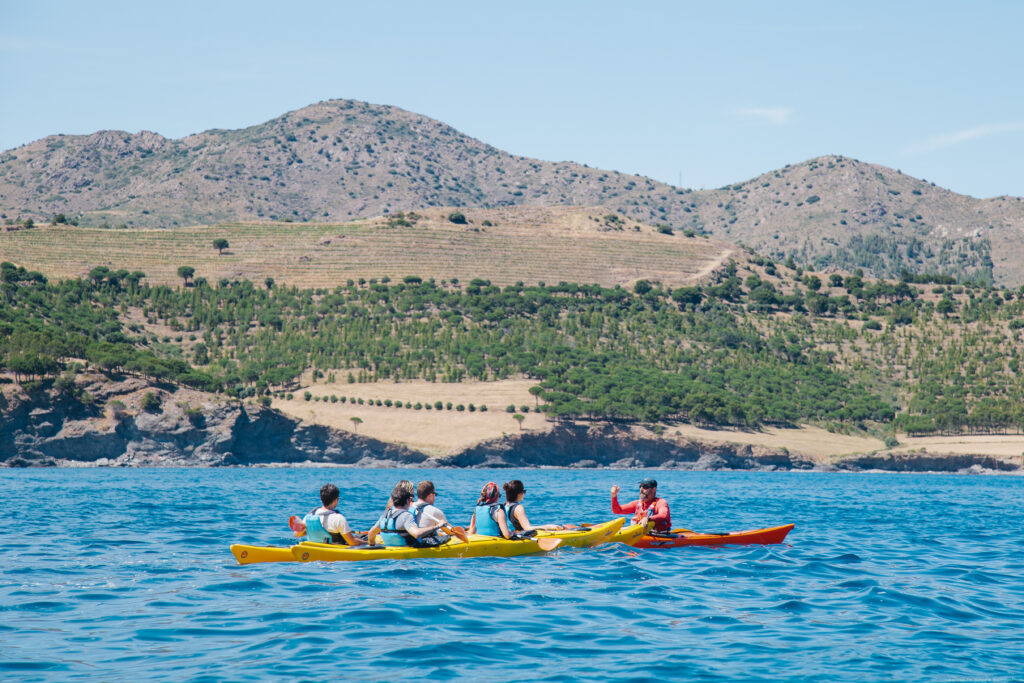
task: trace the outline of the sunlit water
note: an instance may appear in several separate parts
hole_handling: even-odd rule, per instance
[[[785,546],[635,551],[619,545],[518,558],[236,566],[229,543],[290,544],[286,516],[313,508],[320,484],[332,480],[342,488],[341,510],[358,529],[371,525],[397,479],[430,477],[440,493],[438,505],[464,523],[482,483],[520,477],[527,484],[527,509],[535,523],[610,519],[608,489],[615,482],[632,492],[643,473],[615,471],[350,470],[344,469],[90,470],[0,470],[0,677],[22,680],[175,680],[472,678],[502,680],[635,678],[863,680],[1009,679],[1024,673],[1024,478],[872,474],[655,472],[677,525],[715,532],[796,522]]]

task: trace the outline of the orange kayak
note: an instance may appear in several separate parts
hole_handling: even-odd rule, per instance
[[[783,542],[787,534],[794,528],[794,524],[761,529],[723,533],[701,533],[683,529],[674,530],[670,533],[646,535],[641,538],[633,545],[637,548],[668,548],[692,546],[742,545],[759,544],[775,544]]]

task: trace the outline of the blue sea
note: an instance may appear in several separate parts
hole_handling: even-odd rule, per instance
[[[1010,680],[1024,675],[1024,478],[1000,476],[517,470],[171,469],[0,470],[0,680],[410,680],[415,678],[501,680]],[[618,545],[515,558],[237,566],[227,547],[232,543],[290,545],[287,517],[314,508],[321,484],[334,481],[343,491],[339,508],[358,529],[373,524],[396,480],[431,478],[439,491],[438,506],[464,524],[484,482],[525,481],[527,509],[533,523],[610,520],[609,487],[619,483],[624,501],[643,476],[655,476],[671,506],[674,525],[715,532],[796,523],[785,545],[639,551]]]

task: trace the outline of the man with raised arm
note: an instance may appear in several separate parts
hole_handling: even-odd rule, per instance
[[[653,530],[661,532],[670,532],[671,524],[669,506],[664,499],[657,497],[657,482],[653,479],[644,479],[640,484],[640,498],[620,506],[617,496],[620,489],[618,485],[611,486],[611,505],[613,514],[634,514],[633,519],[634,523],[641,523],[648,517],[653,523]]]

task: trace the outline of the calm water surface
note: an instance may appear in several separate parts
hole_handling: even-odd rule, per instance
[[[432,478],[440,494],[437,504],[464,523],[482,483],[520,477],[526,484],[528,509],[533,522],[599,521],[610,518],[607,489],[615,482],[632,492],[644,472],[533,470],[516,471],[296,469],[0,471],[0,678],[24,680],[184,680],[487,678],[502,680],[647,679],[946,680],[1011,679],[1024,673],[1024,478],[926,475],[656,472],[660,494],[670,501],[675,525],[714,532],[796,522],[785,546],[635,551],[619,545],[520,558],[237,566],[228,550],[229,543],[289,544],[286,516],[313,508],[320,484],[332,480],[342,488],[341,510],[358,529],[371,525],[396,480]]]

